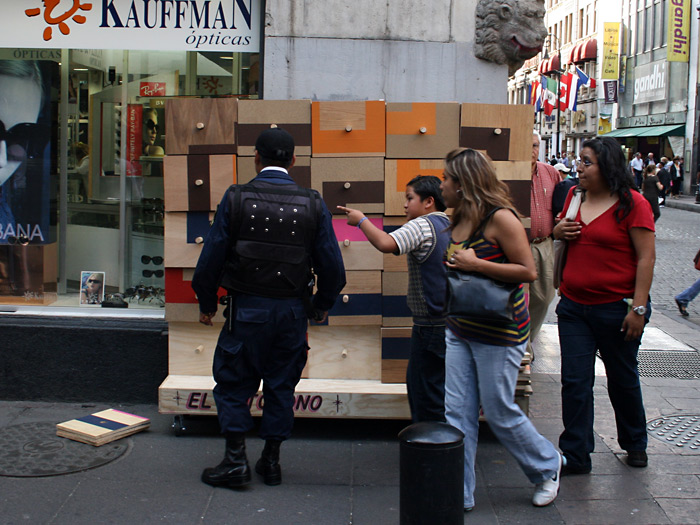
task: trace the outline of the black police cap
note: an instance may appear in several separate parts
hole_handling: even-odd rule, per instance
[[[295,146],[293,138],[288,132],[281,128],[270,128],[262,132],[258,137],[255,144],[255,148],[262,157],[273,161],[284,162],[290,162],[293,158]]]

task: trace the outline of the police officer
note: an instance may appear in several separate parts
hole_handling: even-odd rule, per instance
[[[225,317],[227,321],[220,335],[214,356],[213,375],[216,382],[214,393],[221,430],[226,439],[225,457],[219,466],[203,470],[202,481],[213,486],[237,487],[249,483],[251,475],[245,452],[245,433],[254,427],[248,403],[263,382],[264,408],[259,433],[266,443],[255,469],[269,486],[281,484],[280,443],[290,437],[293,424],[294,391],[307,360],[306,334],[308,316],[321,323],[345,284],[345,270],[328,209],[317,192],[297,186],[287,171],[295,162],[293,137],[281,128],[271,128],[262,132],[255,143],[255,168],[258,175],[247,185],[232,185],[225,193],[203,247],[192,281],[200,306],[200,322],[210,326],[217,309],[219,286],[227,290]],[[315,273],[318,279],[316,295],[311,296]]]

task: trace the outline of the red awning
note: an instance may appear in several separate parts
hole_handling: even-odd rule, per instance
[[[597,41],[594,37],[575,45],[571,50],[568,62],[569,64],[574,63],[578,63],[597,59]]]
[[[545,75],[553,72],[557,72],[560,68],[561,62],[558,54],[550,58],[541,62],[538,68],[538,72]]]

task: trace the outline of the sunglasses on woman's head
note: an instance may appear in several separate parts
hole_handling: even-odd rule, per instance
[[[21,148],[25,158],[32,159],[41,156],[49,137],[48,127],[42,124],[22,123],[17,124],[8,130],[5,125],[0,119],[0,140],[7,143],[8,156],[21,157],[21,153],[12,148]]]

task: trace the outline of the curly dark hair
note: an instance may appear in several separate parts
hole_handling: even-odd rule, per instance
[[[590,148],[596,155],[600,172],[608,187],[611,195],[615,194],[619,197],[619,202],[615,212],[615,216],[618,223],[622,221],[631,211],[634,206],[631,192],[635,187],[635,182],[627,167],[627,163],[620,144],[614,138],[601,136],[583,142],[582,148]]]

